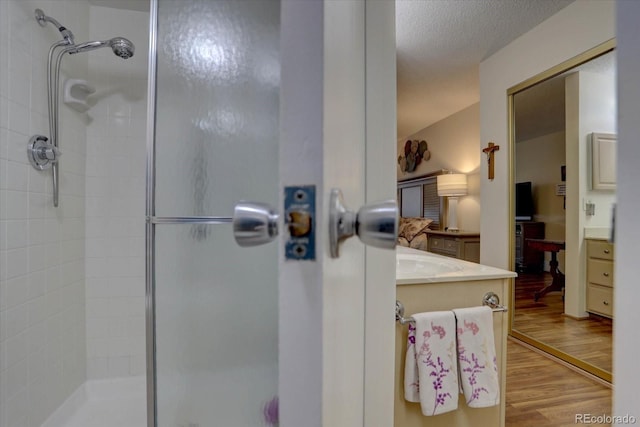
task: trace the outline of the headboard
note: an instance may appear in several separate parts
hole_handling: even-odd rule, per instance
[[[433,219],[433,222],[429,226],[430,229],[439,230],[443,228],[446,215],[444,198],[437,195],[437,176],[449,172],[445,170],[439,170],[415,179],[398,182],[397,187],[397,199],[401,217],[423,217]]]

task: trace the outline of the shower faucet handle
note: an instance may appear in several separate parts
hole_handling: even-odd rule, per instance
[[[62,152],[56,147],[50,144],[46,147],[42,147],[39,154],[41,158],[46,159],[53,162],[57,162],[59,157],[62,155]]]
[[[38,170],[45,170],[51,168],[53,164],[58,162],[62,152],[57,147],[52,144],[46,136],[40,135],[34,135],[29,141],[27,151],[29,160],[33,167]]]

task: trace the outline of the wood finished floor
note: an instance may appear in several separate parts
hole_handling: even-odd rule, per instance
[[[514,318],[513,329],[517,330],[609,372],[612,370],[612,320],[603,317],[592,315],[587,319],[578,320],[563,315],[564,308],[561,292],[552,292],[542,297],[539,301],[535,303],[533,293],[550,283],[552,279],[550,273],[520,273],[515,282],[515,300],[516,309]]]
[[[507,346],[506,414],[506,427],[576,427],[575,414],[610,415],[612,394],[611,389],[574,371],[563,365],[521,345],[510,339]],[[593,426],[607,426],[611,424],[589,424]]]

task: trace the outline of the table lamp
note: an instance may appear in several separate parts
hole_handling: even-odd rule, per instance
[[[448,215],[447,222],[448,230],[454,232],[459,230],[457,226],[457,208],[459,196],[467,195],[467,176],[464,174],[445,174],[437,176],[437,192],[439,197],[447,197],[448,203]]]

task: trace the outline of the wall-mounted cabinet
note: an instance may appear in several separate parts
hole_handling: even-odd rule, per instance
[[[617,135],[605,133],[591,133],[591,140],[592,150],[591,163],[592,189],[597,190],[616,190],[616,163]]]

